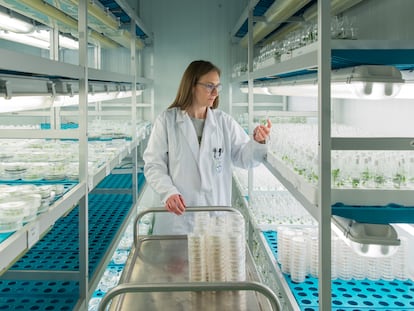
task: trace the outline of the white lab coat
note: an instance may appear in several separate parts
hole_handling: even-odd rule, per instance
[[[201,144],[199,145],[195,129],[191,120],[187,113],[177,108],[171,108],[159,115],[155,121],[143,158],[145,163],[144,172],[147,182],[159,194],[163,205],[171,194],[181,194],[187,206],[231,206],[232,182],[232,165],[244,168],[254,167],[262,162],[267,151],[267,146],[250,139],[241,126],[229,115],[219,109],[209,109],[206,117]],[[165,233],[178,234],[190,232],[193,224],[192,218],[188,215],[176,216],[170,213],[167,220],[162,221],[158,215],[154,230],[158,233]]]

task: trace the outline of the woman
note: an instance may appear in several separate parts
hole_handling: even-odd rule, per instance
[[[199,60],[191,63],[184,72],[175,100],[155,121],[143,158],[145,163],[144,172],[146,179],[152,188],[161,196],[161,200],[168,211],[178,216],[168,220],[169,233],[188,233],[192,227],[192,218],[184,214],[186,206],[231,206],[232,165],[247,168],[258,165],[263,159],[267,151],[266,140],[269,134],[271,125],[269,120],[267,126],[259,125],[254,131],[252,141],[239,124],[229,115],[218,109],[220,85],[220,69],[210,62]],[[157,220],[155,231],[159,232],[162,226]]]

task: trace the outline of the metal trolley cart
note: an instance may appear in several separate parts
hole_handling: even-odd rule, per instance
[[[150,311],[154,310],[183,311],[198,310],[209,311],[244,310],[248,311],[261,310],[281,310],[279,300],[275,293],[262,283],[260,281],[249,250],[245,242],[246,252],[246,281],[216,282],[195,282],[189,280],[188,242],[187,235],[151,235],[139,236],[138,224],[140,220],[145,214],[168,212],[163,208],[150,208],[138,214],[134,223],[134,243],[127,261],[118,286],[111,289],[103,298],[99,307],[99,311],[110,310],[141,310]],[[188,207],[185,212],[224,212],[237,213],[243,217],[238,210],[230,207]]]

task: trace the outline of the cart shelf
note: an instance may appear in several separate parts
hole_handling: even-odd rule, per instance
[[[260,282],[251,257],[250,252],[246,251],[246,263],[247,281],[227,282],[189,282],[187,235],[159,235],[138,237],[136,228],[140,217],[146,213],[153,212],[166,212],[165,208],[147,210],[139,214],[135,223],[134,230],[135,243],[130,253],[118,286],[109,291],[102,300],[99,307],[103,311],[111,300],[110,310],[135,310],[139,309],[154,310],[280,310],[279,300],[271,290]],[[187,208],[186,212],[203,211],[238,211],[230,208]]]

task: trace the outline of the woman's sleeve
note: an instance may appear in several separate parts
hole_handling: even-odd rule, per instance
[[[257,166],[262,163],[267,153],[268,148],[266,144],[261,144],[251,139],[239,123],[229,116],[228,117],[228,129],[230,133],[231,151],[232,161],[234,165],[246,169]]]
[[[179,194],[179,192],[173,183],[169,173],[168,144],[168,138],[166,122],[165,118],[159,116],[154,123],[148,142],[147,146],[143,154],[144,166],[144,173],[146,180],[149,184],[160,196],[162,202],[165,203],[168,197],[174,194]]]

